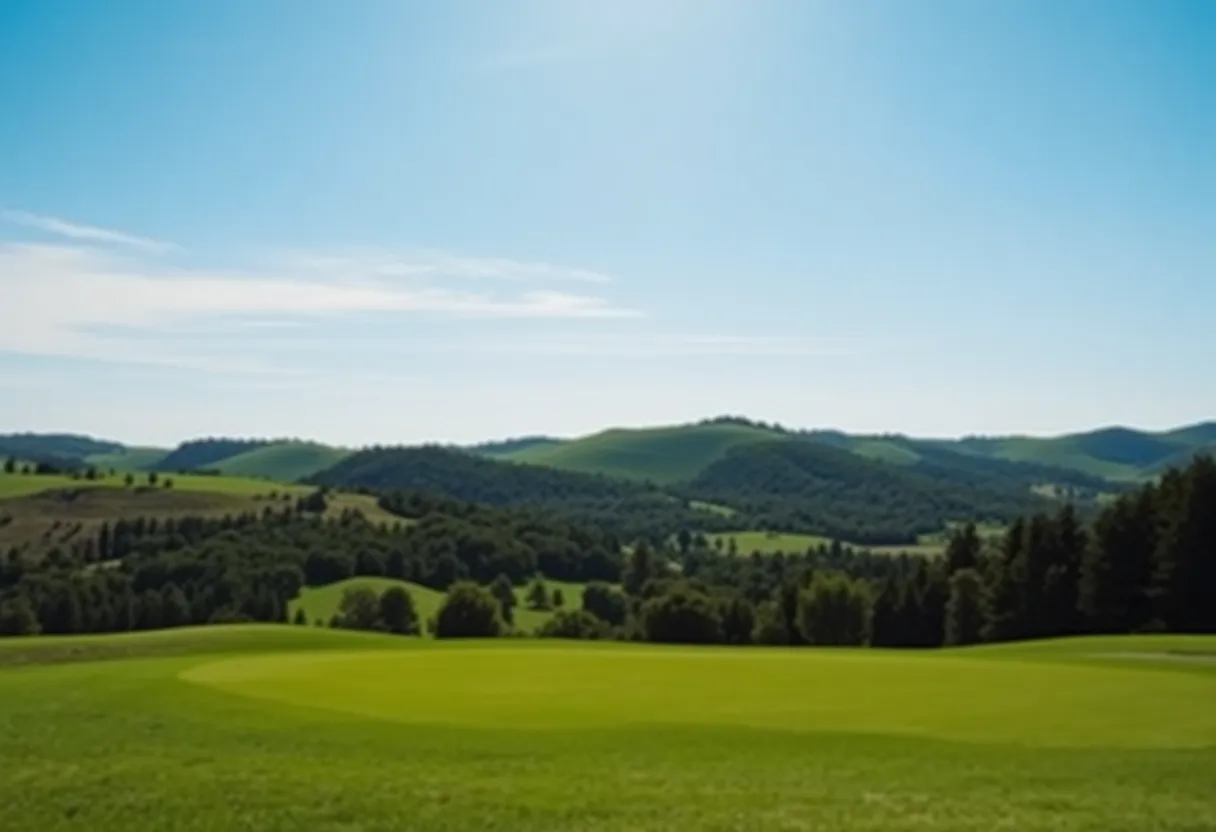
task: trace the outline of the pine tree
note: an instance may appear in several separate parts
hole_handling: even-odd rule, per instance
[[[1201,455],[1184,471],[1171,471],[1163,478],[1160,486],[1159,519],[1161,533],[1156,545],[1152,594],[1160,623],[1170,632],[1201,633],[1216,633],[1216,459]]]
[[[491,592],[500,605],[501,615],[503,621],[510,625],[514,623],[513,614],[514,608],[517,602],[511,580],[504,574],[499,574],[490,587]]]
[[[963,569],[974,569],[978,566],[982,543],[974,523],[969,522],[961,528],[954,531],[949,540],[946,551],[947,575],[952,575],[956,572]]]
[[[987,589],[980,574],[973,568],[959,569],[951,575],[949,583],[949,599],[947,603],[944,640],[946,645],[965,645],[980,642],[988,623],[988,608]]]

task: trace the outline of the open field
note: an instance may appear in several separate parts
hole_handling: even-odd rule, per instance
[[[593,829],[598,830],[979,830],[1211,830],[1216,819],[1216,662],[1174,658],[1176,652],[1216,655],[1216,638],[1075,639],[1038,645],[927,652],[668,648],[636,645],[504,641],[455,644],[305,628],[257,626],[196,629],[123,636],[0,641],[0,751],[0,829],[197,830]]]
[[[310,624],[320,620],[326,624],[337,611],[343,595],[349,588],[368,587],[380,594],[390,587],[399,586],[407,590],[413,598],[421,622],[425,625],[426,620],[437,613],[444,597],[444,593],[415,583],[380,577],[358,577],[321,587],[306,587],[289,606],[289,615],[294,615],[298,609],[303,608]],[[527,587],[516,587],[516,596],[519,602],[514,612],[515,627],[524,632],[532,633],[552,616],[552,611],[536,611],[527,608],[526,597]],[[579,609],[582,605],[583,584],[554,581],[545,581],[550,596],[554,589],[561,589],[564,597],[564,609]]]
[[[782,552],[788,554],[804,554],[809,548],[830,545],[832,539],[817,535],[763,531],[739,531],[710,534],[706,536],[712,541],[721,539],[724,547],[728,547],[731,539],[735,540],[738,552],[742,557],[756,552],[767,554]],[[869,549],[875,552],[895,554],[901,553],[937,555],[944,551],[945,539],[934,536],[925,536],[916,544],[884,546],[863,546],[846,542],[852,548]]]

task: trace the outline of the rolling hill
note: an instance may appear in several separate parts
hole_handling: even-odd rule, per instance
[[[707,467],[723,457],[732,449],[747,444],[781,438],[782,434],[770,428],[736,422],[717,421],[696,424],[642,429],[614,429],[573,441],[540,443],[496,456],[501,459],[574,471],[668,484],[690,480]]]
[[[211,466],[222,474],[229,476],[260,478],[284,482],[297,482],[334,466],[351,454],[348,450],[310,442],[285,441],[269,444],[222,459]]]

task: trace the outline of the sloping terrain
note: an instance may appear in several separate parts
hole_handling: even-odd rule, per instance
[[[22,433],[0,435],[0,459],[14,458],[28,462],[72,463],[80,461],[91,455],[108,454],[124,450],[121,444],[73,434],[45,434]]]
[[[282,482],[297,482],[336,465],[351,454],[348,450],[310,442],[276,442],[217,461],[210,466],[224,475],[267,479]]]
[[[1118,427],[1056,437],[975,437],[959,440],[954,444],[959,448],[971,453],[1008,460],[1035,463],[1074,470],[1115,481],[1132,481],[1153,476],[1172,461],[1183,463],[1196,453],[1216,440],[1216,423],[1204,423],[1161,433],[1154,433]]]
[[[166,455],[158,464],[159,469],[165,471],[194,471],[214,468],[220,463],[232,457],[265,447],[272,443],[268,440],[234,439],[199,439],[183,443]]]
[[[85,462],[102,470],[108,470],[140,472],[156,470],[164,458],[171,452],[167,449],[154,447],[126,446],[112,452],[97,454],[90,454],[83,458]]]
[[[846,451],[810,441],[774,441],[739,447],[698,475],[685,488],[699,498],[731,505],[750,517],[755,528],[788,531],[809,531],[863,544],[915,543],[921,534],[939,530],[952,520],[1005,520],[1047,504],[1027,489],[996,487],[868,460]]]
[[[784,436],[777,431],[752,425],[727,422],[709,422],[700,424],[642,429],[614,429],[568,442],[533,445],[500,457],[506,459],[568,470],[669,484],[690,480],[707,467],[722,458],[733,448],[752,443],[772,440]]]

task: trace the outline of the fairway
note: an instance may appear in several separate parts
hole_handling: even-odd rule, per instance
[[[344,711],[378,719],[524,729],[604,727],[635,724],[729,726],[802,732],[843,731],[1049,746],[1143,747],[1203,747],[1216,744],[1216,709],[1196,706],[1216,701],[1216,675],[1146,673],[1130,665],[1121,668],[1017,663],[999,657],[935,656],[853,651],[724,650],[635,647],[532,649],[509,645],[459,650],[433,650],[394,654],[345,653],[233,659],[201,666],[183,674],[183,678],[230,692],[296,705]],[[419,678],[437,680],[433,685],[418,685]]]
[[[124,636],[0,640],[0,759],[0,829],[360,830],[429,829],[620,830],[980,830],[997,828],[1074,832],[1212,829],[1216,818],[1216,662],[1212,638],[1071,639],[1032,645],[929,652],[693,648],[527,641],[448,643],[283,625],[192,629]]]

